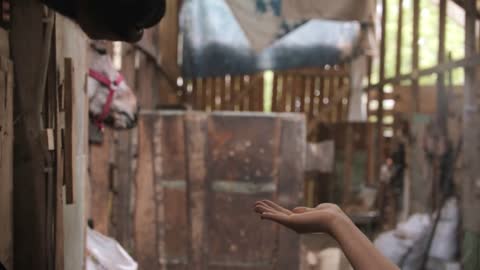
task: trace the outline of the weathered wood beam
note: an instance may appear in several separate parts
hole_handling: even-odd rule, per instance
[[[412,51],[412,72],[418,70],[419,66],[419,28],[420,20],[419,15],[420,17],[420,0],[413,0],[413,28]],[[414,104],[413,105],[413,111],[417,112],[419,109],[419,101],[418,103],[419,97],[419,84],[418,77],[412,77],[411,85],[411,89],[413,97]]]
[[[472,56],[457,60],[443,63],[430,68],[414,71],[408,74],[401,75],[397,77],[391,78],[386,79],[376,84],[370,86],[368,90],[374,90],[379,88],[383,85],[391,84],[395,84],[400,82],[410,80],[421,77],[426,76],[433,74],[442,72],[446,72],[453,69],[459,68],[472,67],[480,65],[480,54],[474,53]]]
[[[469,66],[465,68],[465,81],[463,113],[463,157],[464,179],[462,179],[462,200],[464,201],[462,212],[464,213],[463,218],[464,231],[477,233],[480,232],[480,219],[477,214],[479,210],[480,178],[480,168],[477,161],[480,160],[480,129],[478,124],[480,121],[479,101],[478,103],[479,93],[476,74],[479,67]],[[475,27],[476,21],[474,12],[476,9],[476,1],[472,0],[465,0],[466,17],[465,28],[465,57],[470,58],[475,55],[477,42],[476,38]],[[473,250],[464,250],[463,254],[473,253]],[[471,262],[478,261],[478,258],[473,257]],[[469,266],[469,261],[464,263]]]
[[[447,123],[448,103],[446,91],[445,86],[445,76],[444,72],[439,72],[437,75],[437,87],[438,91],[437,100],[437,118],[440,129],[443,135],[446,135],[447,131]],[[438,64],[442,64],[445,62],[446,54],[445,48],[446,28],[447,6],[447,0],[440,0],[439,5],[439,32],[438,55]]]
[[[376,179],[379,179],[379,174],[381,165],[383,161],[383,150],[384,145],[383,134],[383,122],[384,112],[383,103],[384,97],[383,84],[377,89],[378,93],[378,104],[376,130],[376,137],[378,142],[376,150],[375,165]],[[386,33],[387,9],[387,0],[382,0],[382,8],[381,29],[380,52],[380,68],[379,73],[380,81],[383,81],[385,78],[385,67],[386,45]]]
[[[399,0],[398,11],[397,31],[396,44],[396,49],[395,76],[399,76],[401,73],[402,46],[403,36],[403,4],[404,0]]]

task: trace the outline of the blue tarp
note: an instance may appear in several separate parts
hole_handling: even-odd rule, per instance
[[[253,50],[249,41],[229,6],[225,0],[185,0],[181,11],[180,22],[183,45],[182,69],[185,76],[190,77],[220,76],[228,74],[250,74],[265,70],[281,70],[306,67],[322,67],[328,64],[337,64],[355,48],[360,34],[360,25],[356,22],[347,22],[316,20],[292,22],[283,21],[278,37],[270,46],[259,52]],[[244,0],[256,2],[258,12],[263,12],[267,8],[275,9],[282,0]]]

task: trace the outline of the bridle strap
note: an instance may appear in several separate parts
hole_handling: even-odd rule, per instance
[[[97,81],[104,86],[107,87],[109,92],[105,103],[102,109],[102,113],[97,117],[95,117],[95,124],[99,129],[103,131],[104,127],[103,122],[107,117],[110,111],[114,96],[116,88],[124,79],[122,75],[118,74],[117,78],[113,82],[105,75],[99,72],[89,68],[89,76]]]

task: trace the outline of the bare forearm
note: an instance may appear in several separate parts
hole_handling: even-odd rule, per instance
[[[373,244],[353,223],[353,222],[346,217],[338,217],[333,224],[331,234],[336,239],[355,270],[399,270],[399,268],[391,262],[384,256],[380,252]]]

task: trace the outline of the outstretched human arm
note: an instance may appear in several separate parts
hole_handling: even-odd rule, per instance
[[[336,239],[345,254],[355,270],[398,270],[400,269],[396,266],[380,253],[371,242],[353,223],[344,213],[339,207],[333,204],[321,204],[315,208],[298,207],[292,210],[286,209],[271,201],[265,200],[255,203],[255,210],[262,218],[276,222],[301,234],[310,233],[327,233]]]

